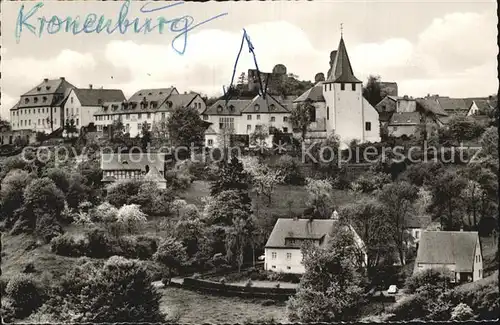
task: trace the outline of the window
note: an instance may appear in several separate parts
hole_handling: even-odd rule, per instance
[[[270,111],[274,111],[275,109],[275,105],[273,104],[272,103],[269,107]]]
[[[327,116],[327,120],[329,120],[329,108],[327,105],[326,110]]]
[[[76,107],[76,114],[79,114],[79,109],[80,108]]]
[[[29,103],[29,99],[27,98],[25,98],[25,102],[26,104]]]
[[[291,267],[289,266],[287,266],[287,270],[291,270]]]
[[[251,125],[247,125],[247,131],[251,131]]]
[[[69,116],[69,108],[66,108],[66,116]]]
[[[272,259],[276,259],[277,257],[277,253],[276,252],[272,252],[271,255]]]
[[[80,125],[79,124],[79,120],[77,117],[76,122],[76,126]]]
[[[478,270],[479,276],[480,279],[482,276],[482,270],[480,269]]]
[[[247,120],[252,120],[252,115],[247,115]]]
[[[330,82],[329,86],[329,90],[332,91],[332,85]]]
[[[288,117],[286,116],[283,117],[283,122],[288,122]]]
[[[165,119],[165,114],[163,111],[161,114],[161,118],[164,119]]]
[[[126,118],[128,120],[130,117],[129,113],[128,115],[127,113],[125,116],[125,120]]]
[[[203,120],[208,120],[208,115],[204,114],[203,116]]]
[[[290,260],[292,256],[292,253],[288,253],[286,254],[287,260]]]
[[[43,96],[42,99],[43,102],[46,102],[47,101],[47,97],[45,96]]]
[[[355,91],[356,89],[356,84],[354,83],[352,83],[352,91]]]
[[[40,119],[38,119],[38,125],[42,124],[41,123]]]
[[[142,114],[140,113],[138,113],[138,119],[141,119]]]
[[[327,84],[325,84],[324,86],[324,90],[326,93],[327,89]]]
[[[222,129],[234,129],[234,118],[224,117],[220,117],[219,120],[219,128]]]
[[[419,237],[419,232],[417,229],[415,232],[415,238],[418,239]]]
[[[315,107],[312,107],[311,105],[309,113],[310,114],[310,118],[311,122],[316,122],[316,111]]]
[[[274,269],[276,269],[276,266],[274,265],[271,267]]]
[[[288,133],[288,128],[287,127],[283,127],[283,131],[284,133]]]
[[[259,113],[256,117],[257,120],[260,120],[260,115]]]
[[[73,97],[70,98],[70,99],[71,104],[72,103],[74,102]]]
[[[270,119],[271,122],[275,122],[275,117],[273,116],[271,116],[271,121]]]
[[[255,111],[259,111],[260,110],[260,106],[257,104],[255,104],[254,107]]]
[[[341,90],[345,90],[345,84],[343,83],[341,83]]]
[[[422,263],[418,263],[418,267],[421,268],[423,267]]]
[[[208,143],[209,146],[212,146],[213,144],[213,139],[208,139],[207,143]]]
[[[365,130],[367,131],[371,131],[371,122],[365,122]]]
[[[35,103],[39,102],[38,101],[38,97],[35,97],[34,100]]]
[[[147,113],[147,119],[150,119],[151,117],[151,113]]]

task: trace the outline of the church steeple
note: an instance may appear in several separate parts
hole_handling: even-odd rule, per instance
[[[332,51],[331,59],[334,56],[334,60],[333,64],[328,76],[327,81],[338,83],[363,83],[355,77],[352,69],[343,38],[343,32],[341,31],[341,37],[338,49],[334,55]],[[342,31],[342,23],[341,25],[341,29]]]

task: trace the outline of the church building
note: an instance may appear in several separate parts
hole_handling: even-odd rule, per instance
[[[346,147],[353,139],[362,142],[380,142],[379,119],[378,111],[362,96],[362,82],[355,77],[342,35],[337,50],[330,53],[330,67],[326,78],[317,78],[315,86],[305,92],[294,101],[294,105],[304,105],[309,104],[315,107],[311,115],[312,122],[306,136],[310,139],[323,139],[332,133],[338,136],[341,142],[341,147]]]

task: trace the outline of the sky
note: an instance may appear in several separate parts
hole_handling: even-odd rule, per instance
[[[326,75],[329,67],[329,53],[338,47],[342,23],[343,36],[355,75],[364,82],[371,75],[379,75],[383,81],[394,81],[398,83],[399,95],[424,96],[429,93],[453,97],[475,97],[492,95],[498,91],[497,66],[497,27],[496,2],[488,0],[392,1],[356,1],[322,0],[313,2],[299,1],[274,1],[185,3],[167,9],[146,13],[139,11],[146,2],[131,2],[128,19],[159,18],[171,19],[187,15],[193,17],[194,25],[223,13],[227,14],[188,31],[185,52],[182,56],[172,48],[172,41],[178,34],[169,31],[168,24],[161,35],[157,30],[147,34],[130,31],[126,33],[83,33],[75,35],[63,31],[52,34],[45,32],[39,37],[24,29],[17,43],[15,35],[17,18],[22,4],[26,14],[37,2],[1,2],[1,98],[0,115],[7,119],[9,110],[21,96],[46,78],[64,77],[75,86],[85,88],[89,86],[122,89],[127,97],[139,89],[175,87],[181,92],[194,91],[210,96],[222,94],[222,87],[230,83],[244,28],[250,36],[260,70],[270,72],[275,64],[285,64],[288,72],[299,76],[301,80],[314,80],[315,73],[322,72]],[[122,2],[69,1],[44,1],[43,5],[27,22],[37,26],[37,18],[45,17],[49,20],[55,15],[62,18],[81,16],[94,13],[116,21]],[[245,45],[237,65],[236,75],[255,67],[253,59]],[[157,8],[165,4],[153,1],[148,8]],[[178,40],[174,45],[180,50],[184,42]]]

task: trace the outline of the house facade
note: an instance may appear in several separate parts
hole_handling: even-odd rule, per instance
[[[417,256],[415,263],[414,273],[431,268],[445,268],[451,271],[454,276],[454,281],[459,282],[471,282],[479,280],[483,278],[483,261],[479,236],[477,232],[453,231],[423,231],[418,246]]]
[[[103,177],[101,181],[108,184],[113,182],[133,179],[136,180],[146,180],[155,182],[159,188],[166,188],[165,171],[165,154],[161,153],[101,153],[101,169],[103,173]]]
[[[289,219],[279,218],[276,223],[265,246],[265,263],[264,268],[269,271],[286,273],[303,274],[305,270],[302,260],[303,256],[301,251],[301,247],[304,242],[309,242],[320,247],[326,246],[330,238],[330,234],[338,224],[339,221],[334,219]],[[364,244],[353,228],[348,226],[349,230],[353,233],[355,243],[362,253],[363,264],[366,265],[367,258]]]
[[[358,140],[361,142],[376,142],[380,141],[379,118],[378,113],[375,109],[362,95],[362,82],[355,77],[351,65],[343,38],[341,37],[337,51],[330,52],[330,68],[325,81],[319,82],[313,87],[300,96],[294,101],[297,105],[302,104],[307,101],[313,102],[316,109],[313,118],[312,132],[315,132],[314,137],[325,137],[329,134],[333,133],[339,136],[342,147],[347,147],[351,140]]]
[[[77,129],[87,126],[91,123],[94,123],[94,114],[100,110],[104,102],[122,102],[126,100],[122,90],[114,89],[94,89],[90,84],[88,89],[84,89],[78,88],[72,89],[64,107],[65,124],[70,123],[71,119]]]
[[[151,130],[154,123],[167,119],[173,110],[179,107],[193,107],[200,113],[204,111],[206,107],[204,100],[197,94],[180,94],[174,86],[170,88],[154,89],[143,89],[135,93],[126,101],[108,101],[103,103],[100,108],[94,115],[94,120],[98,131],[102,131],[116,120],[121,120],[127,133],[132,137],[140,135],[144,124]]]
[[[46,78],[34,88],[20,96],[20,100],[14,107],[10,109],[10,118],[11,126],[13,131],[22,130],[31,130],[35,132],[51,133],[56,130],[64,127],[64,113],[63,109],[67,98],[72,89],[76,88],[62,77],[58,79],[50,79]]]

